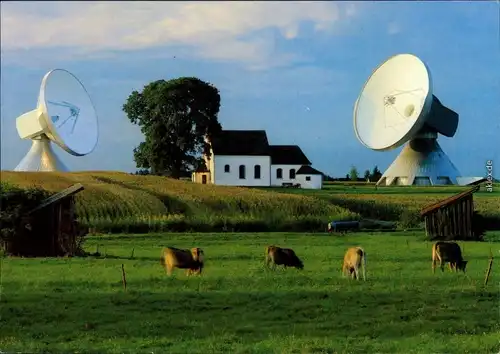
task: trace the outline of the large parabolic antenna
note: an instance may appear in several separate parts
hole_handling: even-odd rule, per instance
[[[438,133],[453,138],[458,126],[458,114],[443,105],[432,92],[432,80],[428,67],[417,57],[410,54],[398,54],[385,61],[374,71],[365,84],[355,104],[354,111],[354,130],[359,141],[368,148],[379,151],[385,151],[397,148],[407,142],[402,151],[378,181],[376,185],[436,185],[457,184],[458,170],[443,151],[437,141]]]
[[[43,77],[39,94],[37,108],[20,116],[16,120],[16,126],[18,133],[22,139],[32,139],[32,147],[15,169],[15,171],[68,171],[52,149],[51,140],[67,152],[75,156],[83,156],[92,152],[97,145],[98,137],[98,118],[92,102],[82,83],[71,73],[62,69],[55,69],[50,71]]]

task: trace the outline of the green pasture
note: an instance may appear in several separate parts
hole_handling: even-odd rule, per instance
[[[325,234],[272,233],[162,234],[88,237],[86,251],[102,253],[101,257],[50,259],[4,258],[1,267],[2,284],[0,306],[0,352],[57,353],[398,353],[498,353],[500,349],[500,264],[494,263],[489,283],[485,288],[483,282],[490,251],[498,257],[500,232],[487,234],[489,242],[460,243],[469,262],[467,275],[447,271],[431,273],[431,244],[423,241],[423,235],[410,233],[329,235]],[[195,246],[203,248],[206,256],[206,269],[201,277],[186,277],[180,269],[169,279],[159,264],[160,249],[168,245],[184,248]],[[303,271],[294,269],[270,271],[264,267],[264,249],[269,243],[293,248],[306,265]],[[360,244],[367,253],[367,282],[357,282],[340,277],[341,260],[346,247]],[[122,263],[126,272],[127,290],[122,285]]]
[[[342,194],[346,193],[351,194],[367,194],[382,195],[386,194],[393,195],[421,194],[426,195],[448,196],[460,193],[471,188],[473,186],[457,186],[453,185],[447,186],[378,186],[374,183],[356,182],[324,182],[321,190],[296,189],[288,188],[267,188],[276,191],[284,191],[293,193],[312,194],[320,194],[324,193],[331,194]],[[493,192],[489,192],[484,188],[485,184],[483,184],[480,190],[474,194],[487,197],[496,197],[500,196],[500,183],[493,183]]]

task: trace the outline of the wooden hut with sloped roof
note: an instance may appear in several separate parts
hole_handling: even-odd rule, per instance
[[[473,198],[473,194],[481,188],[478,184],[472,188],[426,207],[421,210],[421,215],[424,219],[427,238],[431,240],[477,240],[482,238],[481,222],[474,210]]]
[[[75,195],[84,189],[83,185],[78,183],[44,200],[41,204],[24,215],[20,220],[17,226],[16,234],[8,243],[6,250],[8,254],[17,256],[42,257],[75,256],[81,251],[80,246],[80,242],[82,238],[89,230],[78,223],[75,208]]]

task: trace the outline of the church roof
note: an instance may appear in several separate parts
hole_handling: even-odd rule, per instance
[[[307,165],[303,165],[297,170],[296,175],[321,175],[323,174],[319,171],[310,166]]]
[[[299,146],[295,145],[270,145],[271,164],[276,165],[310,165],[311,163],[305,155]]]
[[[212,138],[212,148],[214,155],[236,155],[259,156],[270,156],[270,149],[266,132],[263,130],[223,130]]]
[[[271,156],[271,164],[276,165],[312,165],[299,146],[295,145],[269,145],[266,132],[265,130],[223,130],[212,138],[212,148],[214,155],[239,156]]]

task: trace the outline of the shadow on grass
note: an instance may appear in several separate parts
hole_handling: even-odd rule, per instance
[[[265,257],[263,252],[259,249],[256,249],[250,253],[230,254],[217,254],[207,255],[206,251],[205,262],[210,263],[221,261],[241,261],[264,262]],[[148,261],[156,263],[160,263],[160,254],[157,256],[125,256],[109,254],[103,251],[99,256],[92,253],[81,258],[88,258],[98,260],[114,259],[117,260],[133,260]],[[383,254],[367,253],[366,254],[367,263],[378,262],[396,262],[400,259],[397,256],[389,257]],[[464,259],[468,261],[481,262],[486,265],[489,261],[489,253],[485,253],[484,255],[465,255]],[[410,264],[424,261],[422,255],[416,255],[411,257],[405,257],[405,262]],[[309,262],[314,261],[318,261],[318,259],[313,257],[312,258],[302,255],[301,250],[296,250],[300,258],[304,263],[306,267]],[[344,255],[337,255],[338,256],[329,258],[341,261]],[[432,260],[428,260],[429,269],[431,269]],[[449,264],[447,262],[444,267],[448,271]],[[439,268],[439,263],[435,267]]]
[[[160,256],[156,257],[138,256],[130,257],[132,256],[120,256],[108,254],[103,254],[99,256],[93,255],[86,256],[86,258],[89,258],[99,260],[113,259],[120,260],[132,260],[149,261],[157,263],[161,262],[160,261]]]
[[[91,253],[81,258],[89,258],[97,260],[115,259],[118,260],[132,260],[149,261],[157,263],[160,262],[160,253],[157,257],[147,256],[121,256],[105,253],[101,253],[98,255],[94,253]],[[220,255],[214,255],[206,258],[208,263],[209,262],[225,260],[239,261],[244,260],[255,260],[254,254],[222,254]]]
[[[100,348],[109,337],[119,341],[133,342],[162,340],[166,346],[185,341],[196,341],[220,335],[233,336],[241,342],[255,343],[273,336],[302,336],[347,338],[353,336],[388,341],[425,334],[432,335],[438,333],[448,335],[489,333],[499,330],[498,313],[491,310],[498,302],[498,294],[491,292],[449,292],[444,296],[425,292],[403,291],[385,292],[313,291],[245,292],[201,291],[200,286],[190,289],[174,287],[185,282],[169,282],[172,287],[164,292],[132,291],[124,292],[116,289],[114,293],[69,292],[71,283],[58,291],[40,293],[32,292],[13,297],[6,296],[2,301],[1,331],[3,336],[16,338],[22,342],[31,342],[50,351],[57,348],[58,343],[66,337],[72,338],[68,348],[78,348],[78,341],[91,336],[94,350]]]
[[[133,241],[139,243],[140,241],[163,242],[173,238],[178,241],[182,239],[189,240],[197,239],[196,241],[203,239],[203,242],[215,242],[219,245],[221,240],[250,240],[254,239],[259,240],[269,240],[269,236],[274,233],[279,234],[284,238],[287,238],[287,232],[278,231],[266,232],[197,232],[181,234],[164,233],[138,234],[102,235],[93,235],[88,238],[94,243],[98,243],[102,241]],[[330,233],[323,231],[313,232],[302,232],[303,236],[311,236],[325,238],[334,240],[354,236],[386,236],[388,235],[398,237],[417,237],[413,235],[422,233],[421,230],[405,232],[398,230],[380,230],[365,230],[358,232],[336,233]],[[295,242],[302,242],[293,231],[290,236]],[[422,237],[422,245],[426,239]]]

